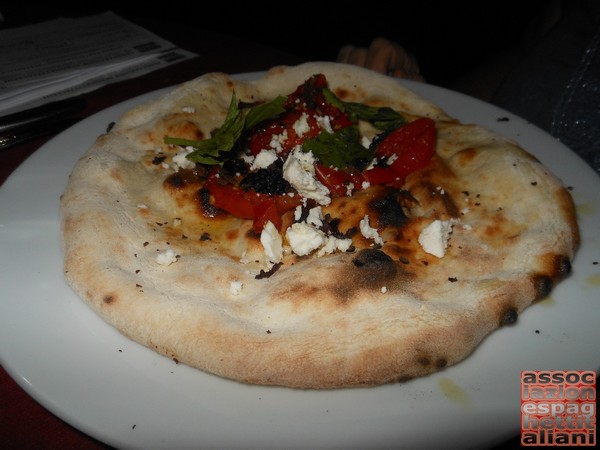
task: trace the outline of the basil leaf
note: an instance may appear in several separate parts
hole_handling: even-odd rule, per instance
[[[354,167],[360,168],[370,162],[374,156],[374,149],[366,148],[359,143],[359,136],[358,129],[354,126],[350,126],[337,131],[333,133],[323,131],[315,137],[304,142],[303,147],[303,151],[309,151],[325,165],[339,168]]]
[[[189,160],[198,163],[210,165],[223,164],[227,152],[232,150],[244,131],[251,128],[268,119],[276,117],[286,111],[283,106],[288,97],[280,96],[271,101],[249,108],[245,115],[239,108],[236,96],[234,91],[229,107],[227,115],[223,124],[209,139],[199,140],[193,140],[171,137],[165,137],[164,142],[168,144],[193,147],[194,151],[186,156]]]
[[[202,140],[190,140],[181,138],[165,137],[164,142],[169,144],[194,147],[194,151],[187,155],[188,160],[195,162],[214,165],[222,163],[222,154],[230,151],[234,148],[235,144],[241,135],[244,128],[244,119],[238,107],[235,93],[234,91],[224,123],[214,134],[211,138]]]
[[[247,130],[252,128],[266,120],[277,117],[286,111],[284,105],[287,100],[287,96],[281,96],[281,95],[267,103],[260,104],[249,109],[245,117],[245,122],[244,129]]]
[[[359,119],[370,122],[376,128],[382,130],[394,129],[406,123],[406,119],[401,114],[389,107],[376,107],[354,102],[345,102],[340,99],[330,90],[325,88],[323,92],[327,101],[331,104],[337,107],[350,116],[351,120],[355,122]]]

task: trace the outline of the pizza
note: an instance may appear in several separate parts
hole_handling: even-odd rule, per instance
[[[75,164],[61,199],[62,235],[65,278],[73,289],[99,316],[129,338],[177,362],[236,382],[307,389],[327,389],[379,385],[424,376],[461,362],[495,329],[514,323],[523,310],[546,295],[568,274],[580,240],[572,197],[562,181],[516,143],[475,124],[462,123],[394,79],[362,68],[336,63],[312,62],[294,66],[275,66],[257,79],[210,72],[173,88],[118,117]]]

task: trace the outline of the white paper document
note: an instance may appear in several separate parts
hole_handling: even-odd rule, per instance
[[[59,18],[46,22],[0,31],[0,115],[14,112],[91,91],[107,84],[139,76],[198,55],[177,47],[149,31],[110,12],[81,18]]]

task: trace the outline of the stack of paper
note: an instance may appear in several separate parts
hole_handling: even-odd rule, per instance
[[[81,18],[61,18],[38,24],[0,31],[0,115],[11,113],[93,90],[110,83],[138,76],[198,55],[182,49],[146,30],[112,13],[108,13]]]

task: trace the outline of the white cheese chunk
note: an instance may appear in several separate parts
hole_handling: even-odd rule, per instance
[[[298,137],[303,137],[306,132],[310,131],[310,126],[308,122],[308,115],[304,111],[301,116],[296,121],[293,125],[294,132],[296,133]]]
[[[359,225],[361,233],[366,239],[373,239],[376,244],[383,245],[384,241],[379,234],[377,229],[370,226],[369,221],[369,216],[365,215],[363,219],[360,221]]]
[[[321,207],[317,206],[318,207],[311,208],[305,221],[307,224],[312,225],[316,227],[321,227],[323,224],[323,219],[324,219]]]
[[[270,166],[274,162],[279,158],[274,150],[261,150],[256,156],[252,162],[251,167],[250,165],[250,170],[255,171],[262,168],[266,168]]]
[[[181,151],[174,156],[173,156],[172,160],[175,170],[178,171],[181,169],[191,169],[195,167],[195,163],[191,161],[186,156],[194,151],[194,147],[187,147]]]
[[[338,251],[344,252],[348,251],[352,244],[352,239],[343,239],[337,238],[333,236],[328,236],[323,246],[319,250],[317,254],[319,257]]]
[[[433,255],[439,258],[443,257],[445,255],[453,225],[451,221],[435,220],[422,230],[419,236],[418,241],[425,252]]]
[[[173,250],[169,249],[165,251],[158,254],[155,259],[158,264],[166,266],[170,265],[175,262],[177,261],[177,256]]]
[[[235,296],[239,295],[242,291],[243,287],[243,283],[239,281],[232,281],[230,284],[230,293]]]
[[[303,222],[298,222],[291,225],[286,231],[286,238],[291,247],[292,251],[299,256],[306,256],[326,243],[326,238],[323,232]]]
[[[265,256],[268,262],[275,264],[280,262],[283,256],[283,247],[282,238],[277,229],[271,221],[267,221],[263,228],[260,238],[261,244],[263,245]]]
[[[312,152],[306,152],[302,151],[301,147],[297,146],[292,151],[285,162],[283,168],[283,178],[291,184],[298,192],[302,197],[313,199],[320,205],[328,205],[331,201],[329,190],[316,178],[315,167],[315,159]]]
[[[283,145],[288,138],[288,134],[287,130],[284,130],[281,134],[277,134],[272,136],[269,146],[270,148],[276,150],[274,151],[281,152],[283,149]]]
[[[326,131],[326,132],[333,133],[333,130],[331,124],[331,118],[328,116],[315,116],[315,118],[320,128]]]

